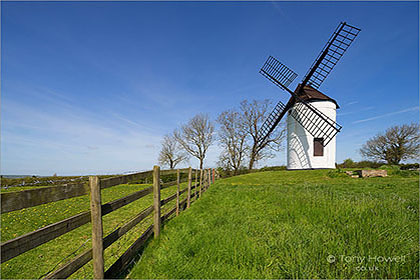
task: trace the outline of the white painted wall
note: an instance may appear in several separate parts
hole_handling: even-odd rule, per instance
[[[328,168],[335,168],[336,144],[336,138],[334,137],[324,148],[324,156],[314,156],[314,143],[313,145],[314,137],[301,126],[293,117],[288,114],[287,117],[287,169],[305,169]],[[311,104],[334,121],[336,120],[336,104],[330,101],[312,101]]]

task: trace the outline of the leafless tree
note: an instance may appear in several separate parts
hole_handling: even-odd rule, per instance
[[[419,125],[415,123],[398,126],[389,127],[383,134],[379,134],[367,141],[360,150],[360,153],[363,157],[374,160],[384,160],[389,164],[398,164],[403,160],[414,158],[418,158],[420,150],[420,140]]]
[[[184,161],[188,160],[189,156],[182,148],[176,140],[173,134],[172,135],[166,134],[168,135],[165,135],[162,141],[162,148],[159,155],[159,163],[163,165],[167,165],[170,169],[174,169],[178,164]]]
[[[196,114],[187,124],[183,125],[180,130],[176,130],[174,134],[176,140],[185,150],[187,152],[198,159],[200,163],[200,169],[202,169],[207,150],[213,142],[213,137],[214,127],[207,114]]]
[[[216,121],[221,125],[218,131],[219,140],[220,144],[223,149],[219,158],[219,161],[222,166],[229,170],[233,170],[234,174],[242,167],[244,158],[245,158],[248,147],[246,140],[248,135],[245,124],[244,124],[242,119],[240,113],[234,110],[228,110],[221,113]]]
[[[264,121],[268,116],[270,112],[269,109],[271,103],[268,99],[260,101],[254,100],[251,103],[246,100],[241,102],[240,107],[243,122],[250,137],[249,162],[248,168],[252,170],[255,164],[260,160],[274,157],[274,151],[281,151],[281,144],[285,137],[285,130],[284,125],[279,125],[262,144],[258,145],[257,142],[261,134],[260,128]]]

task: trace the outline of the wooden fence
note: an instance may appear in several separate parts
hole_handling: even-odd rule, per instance
[[[188,209],[193,201],[197,200],[215,179],[215,170],[208,169],[204,170],[195,170],[191,168],[178,170],[161,170],[157,165],[153,170],[144,172],[102,179],[96,176],[89,176],[89,183],[78,183],[6,193],[1,193],[1,212],[5,213],[39,205],[84,195],[90,195],[90,210],[49,225],[5,242],[1,243],[1,263],[5,262],[43,244],[90,222],[92,223],[92,249],[88,249],[54,271],[45,276],[45,279],[60,279],[67,278],[81,268],[91,260],[93,260],[93,274],[95,279],[114,278],[120,271],[124,270],[135,255],[153,233],[155,237],[159,236],[161,223],[174,214],[178,215],[183,208]],[[140,212],[127,223],[116,229],[107,236],[103,237],[102,217],[153,192],[153,204]],[[104,250],[152,213],[153,213],[153,222],[129,248],[120,256],[118,260],[105,271],[104,266]],[[102,204],[101,199],[101,190],[107,188],[149,177],[153,174],[153,186],[147,188],[110,202]],[[161,190],[177,184],[177,192],[164,199],[160,197]],[[176,172],[177,180],[161,184],[160,175],[174,174]],[[161,207],[176,198],[175,207],[161,216]],[[188,173],[188,179],[180,180],[180,173]],[[181,190],[180,183],[188,181],[188,186]],[[180,202],[180,196],[187,191],[187,197]],[[195,183],[193,186],[193,170]]]

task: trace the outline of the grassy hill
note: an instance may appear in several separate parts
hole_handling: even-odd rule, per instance
[[[202,198],[188,210],[166,224],[159,239],[151,241],[130,274],[129,278],[193,278],[402,278],[419,278],[419,199],[418,176],[409,174],[395,175],[385,178],[351,178],[337,171],[318,170],[314,171],[285,171],[253,173],[221,180],[212,185]]]

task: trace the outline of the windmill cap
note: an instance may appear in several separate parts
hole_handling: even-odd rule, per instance
[[[326,95],[309,85],[305,85],[303,89],[303,92],[298,96],[302,99],[306,101],[329,101],[333,102],[336,105],[337,109],[340,108],[337,102],[333,99]],[[295,91],[296,95],[298,93],[301,86],[301,84],[299,84]]]

